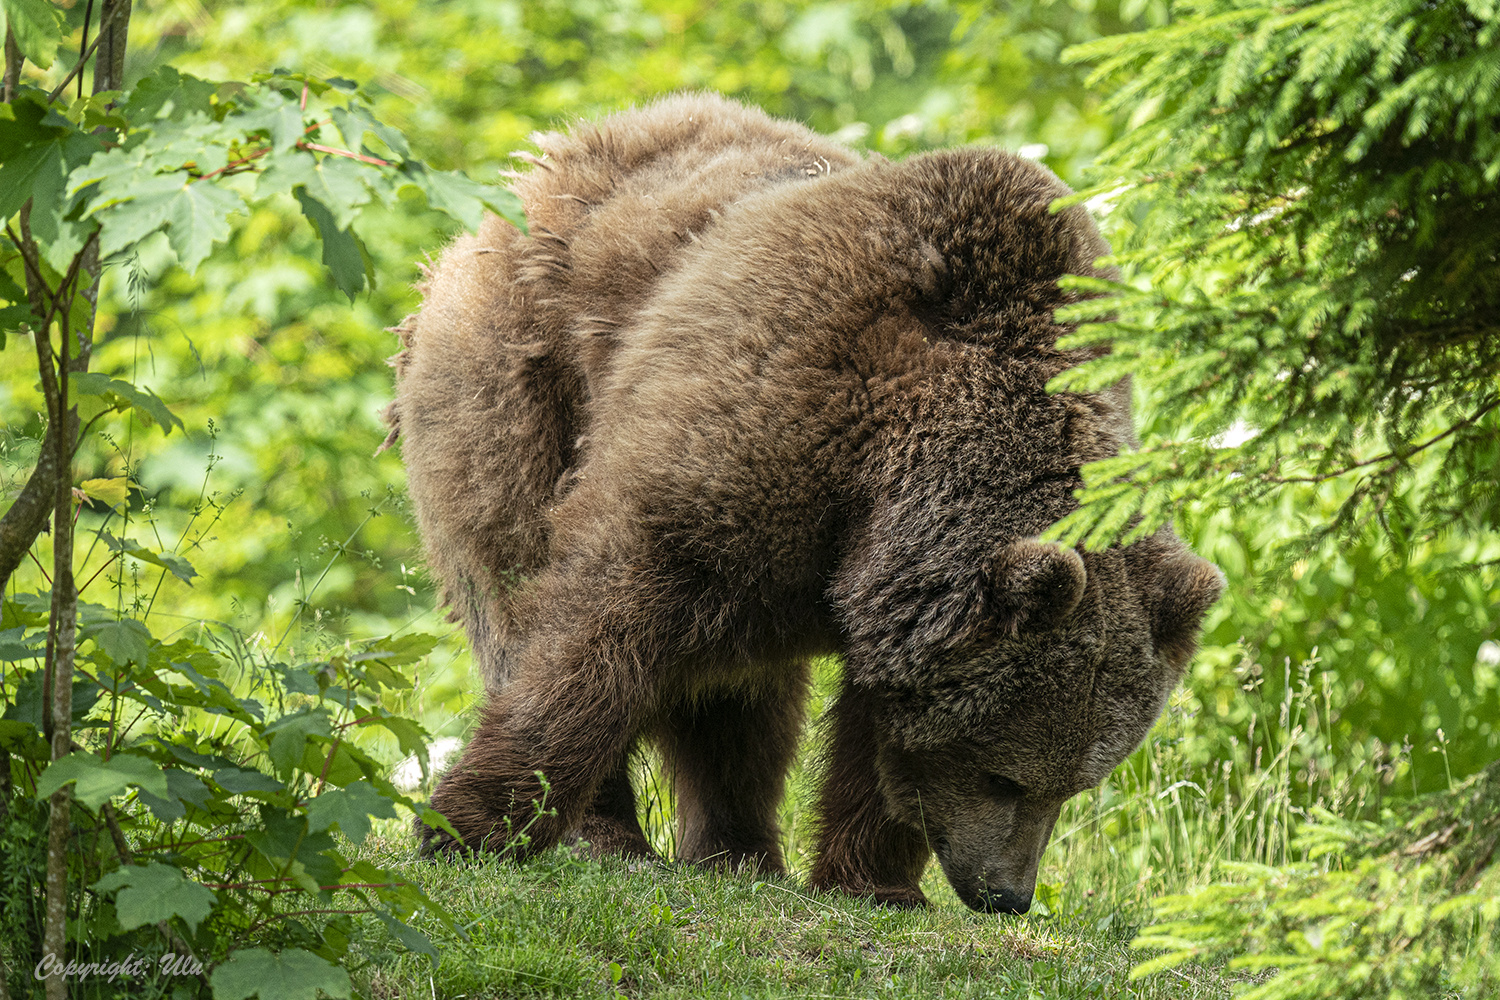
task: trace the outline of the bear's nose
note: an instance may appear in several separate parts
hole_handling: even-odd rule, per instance
[[[1029,910],[1032,900],[1031,894],[1022,895],[1008,890],[993,891],[986,889],[981,889],[977,896],[980,904],[977,908],[984,912],[1018,916],[1026,914]]]

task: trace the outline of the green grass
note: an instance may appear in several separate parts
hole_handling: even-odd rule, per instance
[[[688,865],[587,861],[560,849],[523,865],[492,859],[467,863],[419,860],[408,828],[389,821],[360,853],[380,865],[398,867],[455,916],[468,940],[427,920],[416,923],[443,951],[436,970],[424,956],[396,952],[380,924],[370,923],[356,951],[368,964],[349,970],[370,997],[489,998],[525,996],[588,997],[982,997],[1206,1000],[1231,996],[1232,979],[1214,970],[1188,966],[1132,982],[1130,972],[1145,956],[1128,944],[1149,917],[1152,897],[1183,888],[1201,865],[1226,817],[1173,785],[1188,768],[1177,749],[1185,717],[1176,709],[1166,717],[1132,770],[1067,804],[1039,873],[1038,905],[1024,918],[976,914],[961,903],[933,861],[922,885],[933,905],[926,911],[889,910],[836,894],[810,894],[793,878],[767,880],[749,873],[723,874]],[[812,767],[799,766],[792,774],[782,817],[785,853],[795,873],[809,866]],[[636,778],[644,827],[656,847],[668,858],[674,849],[672,799],[650,758],[641,762]],[[820,668],[811,707],[816,719],[836,678],[831,664]],[[818,729],[813,725],[802,760],[816,760]]]
[[[1200,705],[1180,690],[1144,747],[1101,786],[1066,805],[1039,871],[1038,905],[1024,918],[977,914],[963,907],[933,862],[923,882],[933,907],[918,912],[887,910],[834,894],[808,894],[796,880],[716,873],[686,865],[585,861],[562,849],[522,865],[492,859],[464,864],[419,860],[407,828],[391,821],[362,850],[373,861],[402,870],[454,915],[466,938],[420,918],[417,924],[443,951],[436,969],[424,957],[398,951],[379,924],[365,924],[350,971],[360,989],[374,997],[486,998],[491,997],[979,997],[1209,1000],[1234,996],[1239,988],[1269,982],[1275,970],[1184,964],[1133,980],[1131,970],[1157,953],[1130,946],[1162,897],[1201,889],[1225,877],[1225,862],[1281,866],[1308,858],[1295,842],[1295,829],[1317,808],[1354,818],[1378,816],[1382,791],[1401,767],[1385,767],[1367,746],[1340,746],[1326,727],[1330,706],[1305,671],[1275,703],[1257,704],[1247,731],[1223,759],[1196,760]],[[796,769],[782,814],[785,852],[795,874],[810,865],[811,769]],[[641,762],[636,782],[647,835],[666,857],[673,851],[671,800],[650,759]],[[834,686],[835,664],[819,664],[812,705],[815,720]],[[803,760],[815,760],[818,730],[812,726]],[[1259,686],[1246,685],[1246,698],[1259,699]],[[1337,856],[1318,863],[1337,869]]]
[[[1127,948],[1141,910],[1120,911],[1116,899],[1066,892],[1053,915],[1003,918],[970,912],[955,898],[934,864],[924,884],[935,904],[926,911],[889,910],[837,895],[807,893],[793,881],[721,874],[683,865],[584,861],[558,850],[523,866],[496,860],[462,864],[416,861],[411,843],[394,830],[365,849],[383,864],[397,864],[456,916],[468,939],[441,931],[433,920],[419,924],[443,949],[435,971],[425,957],[387,951],[388,940],[376,924],[359,950],[370,963],[350,972],[372,997],[540,997],[868,997],[1213,998],[1230,996],[1229,980],[1210,970],[1190,969],[1131,983],[1128,973],[1140,956]]]
[[[369,923],[357,952],[367,963],[350,971],[368,996],[451,998],[538,996],[577,997],[993,997],[1205,1000],[1231,996],[1231,978],[1209,968],[1178,969],[1132,982],[1129,972],[1145,957],[1128,944],[1149,918],[1151,898],[1181,889],[1210,868],[1214,853],[1269,858],[1268,843],[1283,843],[1265,817],[1279,814],[1264,800],[1284,787],[1285,754],[1240,783],[1239,795],[1194,795],[1210,778],[1192,771],[1179,748],[1189,720],[1179,698],[1128,770],[1066,805],[1039,874],[1038,906],[1024,919],[974,913],[960,902],[933,861],[923,883],[933,907],[917,912],[882,909],[838,894],[807,894],[796,880],[716,873],[686,865],[585,861],[562,849],[522,865],[492,859],[464,864],[416,859],[414,842],[404,825],[390,823],[362,849],[363,857],[404,871],[453,914],[468,937],[451,934],[430,919],[416,923],[443,952],[436,970],[424,956],[398,952],[379,924]],[[782,815],[785,852],[794,873],[810,865],[808,823],[813,795],[812,767],[794,769]],[[672,799],[650,758],[641,762],[636,778],[644,827],[657,849],[669,858],[674,850]],[[804,762],[817,759],[817,719],[837,685],[837,664],[824,662],[816,670]],[[1255,818],[1236,814],[1242,801],[1256,803]],[[1216,766],[1215,775],[1228,782],[1234,772]]]

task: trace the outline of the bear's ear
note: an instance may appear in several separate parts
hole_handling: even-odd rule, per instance
[[[985,567],[986,595],[991,627],[1013,636],[1023,631],[1044,631],[1060,625],[1076,608],[1083,595],[1087,579],[1083,561],[1074,550],[1031,539],[1023,539],[1002,545]]]
[[[1203,617],[1219,598],[1225,585],[1224,575],[1213,563],[1184,550],[1158,566],[1152,588],[1150,608],[1152,637],[1158,652],[1175,666],[1183,666],[1194,651]]]

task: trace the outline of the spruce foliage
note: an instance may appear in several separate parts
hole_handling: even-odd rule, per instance
[[[1065,541],[1107,545],[1139,516],[1127,538],[1152,530],[1194,499],[1216,508],[1263,500],[1292,484],[1326,483],[1339,492],[1337,515],[1309,528],[1314,535],[1353,534],[1376,520],[1398,540],[1500,526],[1500,5],[1493,0],[1327,0],[1317,3],[1253,0],[1183,0],[1168,27],[1077,45],[1066,57],[1097,63],[1092,80],[1135,125],[1100,158],[1094,187],[1077,197],[1112,200],[1117,257],[1135,284],[1089,286],[1113,294],[1073,307],[1078,343],[1113,340],[1114,353],[1058,379],[1058,386],[1101,385],[1130,372],[1156,397],[1155,409],[1184,416],[1177,438],[1148,432],[1140,450],[1088,468],[1085,508],[1054,530]]]

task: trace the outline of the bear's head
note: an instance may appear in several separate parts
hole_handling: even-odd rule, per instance
[[[948,593],[942,627],[925,633],[937,642],[910,642],[923,631],[907,632],[906,655],[920,658],[922,668],[881,671],[853,680],[875,697],[879,736],[876,751],[882,791],[892,816],[923,830],[958,895],[974,910],[1020,914],[1028,911],[1040,859],[1065,800],[1098,784],[1140,744],[1156,721],[1193,652],[1202,617],[1222,591],[1223,577],[1214,565],[1192,554],[1168,529],[1128,547],[1086,554],[1029,539],[1008,541],[972,571],[958,594]]]

